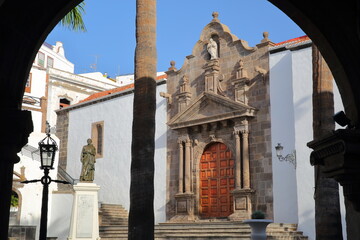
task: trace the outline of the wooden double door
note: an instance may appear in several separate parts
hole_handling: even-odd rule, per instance
[[[228,216],[233,213],[233,198],[231,192],[234,188],[235,183],[234,172],[234,164],[235,162],[232,153],[224,143],[213,143],[207,147],[202,155],[200,162],[200,216],[204,218],[223,218]]]

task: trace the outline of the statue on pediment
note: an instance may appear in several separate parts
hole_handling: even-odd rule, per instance
[[[218,59],[218,47],[217,42],[212,39],[214,38],[210,38],[209,43],[207,45],[207,50],[210,55],[210,60]]]

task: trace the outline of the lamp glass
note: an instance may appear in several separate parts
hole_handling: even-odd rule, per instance
[[[279,142],[277,146],[275,146],[276,152],[276,154],[278,157],[282,156],[283,150],[283,145],[282,147],[280,143]]]
[[[55,153],[57,149],[55,144],[51,144],[39,143],[40,152],[41,156],[41,168],[52,168],[53,166]]]

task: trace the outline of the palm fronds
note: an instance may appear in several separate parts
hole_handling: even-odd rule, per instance
[[[86,32],[86,28],[83,19],[83,14],[85,14],[85,2],[82,2],[74,8],[61,20],[60,24],[65,27],[75,31],[79,31]]]

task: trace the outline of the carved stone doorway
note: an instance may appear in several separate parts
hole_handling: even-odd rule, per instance
[[[234,162],[233,154],[225,144],[217,142],[206,147],[201,157],[200,164],[200,217],[205,218],[224,218],[233,213],[233,199],[231,192],[234,188],[235,184],[234,171]]]

